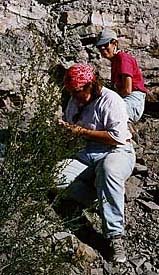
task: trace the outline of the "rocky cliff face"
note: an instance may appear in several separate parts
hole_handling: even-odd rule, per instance
[[[0,152],[6,149],[1,142],[1,134],[8,126],[6,116],[13,111],[15,106],[19,106],[23,95],[26,99],[24,111],[25,121],[31,118],[36,108],[36,82],[43,89],[51,74],[52,62],[57,65],[57,72],[56,79],[61,86],[62,82],[64,69],[68,67],[75,62],[82,61],[90,62],[99,68],[100,73],[105,82],[109,84],[110,74],[110,64],[101,58],[99,53],[94,46],[97,34],[105,27],[110,27],[114,29],[120,38],[120,47],[131,52],[137,59],[143,72],[146,84],[153,95],[147,99],[145,113],[138,125],[140,138],[140,144],[136,147],[137,157],[137,164],[133,174],[126,186],[126,246],[129,256],[128,262],[120,268],[109,266],[106,260],[107,252],[104,239],[97,232],[101,230],[100,221],[96,212],[87,211],[78,219],[59,221],[52,208],[47,206],[41,217],[36,211],[34,220],[30,209],[35,208],[36,201],[31,202],[30,195],[26,205],[22,209],[27,213],[25,226],[19,226],[20,214],[16,214],[10,224],[5,225],[1,239],[2,243],[6,244],[7,250],[2,249],[2,274],[48,274],[98,274],[157,275],[159,271],[157,238],[159,221],[158,214],[159,174],[158,170],[159,142],[159,76],[158,72],[159,64],[159,34],[158,21],[159,7],[158,0],[106,0],[71,1],[65,0],[2,0],[0,4],[0,56],[1,60],[0,73]],[[70,232],[60,232],[66,230],[60,225],[63,224],[75,233],[77,237],[92,247],[82,244],[77,244]],[[33,236],[23,235],[23,228],[27,227],[29,222],[33,230]],[[58,258],[60,252],[63,260],[54,266],[53,261]],[[22,259],[22,248],[26,248],[27,258]],[[44,251],[49,251],[50,255],[47,264]],[[18,252],[17,263],[14,259],[14,254]],[[35,251],[35,258],[27,251]],[[81,222],[81,228],[77,230],[77,224]],[[43,225],[43,221],[47,227],[45,232]],[[13,240],[9,247],[8,240]],[[27,212],[25,207],[31,207]],[[15,271],[11,268],[15,264]],[[37,271],[32,273],[27,270]],[[28,215],[32,222],[28,221]],[[20,239],[21,233],[24,238]],[[29,245],[31,250],[27,250]],[[39,232],[36,236],[35,231]],[[37,240],[41,242],[40,246]]]
[[[24,116],[26,120],[33,116],[36,105],[36,83],[34,83],[35,77],[37,82],[41,81],[41,87],[49,77],[53,58],[57,68],[57,79],[59,84],[62,84],[64,69],[68,67],[75,62],[84,61],[94,64],[99,70],[101,75],[106,82],[109,82],[110,76],[110,63],[101,58],[99,53],[94,45],[98,34],[104,27],[111,27],[117,32],[120,42],[120,47],[134,54],[139,63],[144,75],[146,85],[152,93],[151,97],[147,98],[146,111],[158,112],[159,100],[159,37],[158,18],[159,6],[157,0],[130,1],[122,0],[118,1],[114,0],[102,1],[93,0],[87,1],[70,1],[14,0],[5,0],[0,3],[0,51],[1,55],[0,80],[0,129],[8,127],[4,111],[11,112],[13,107],[18,105],[21,99],[21,95],[25,87],[25,95],[26,99]],[[142,134],[145,130],[142,121],[140,127],[141,134],[148,149],[155,144],[151,140],[156,140],[157,136],[152,123],[150,127],[152,136],[148,142],[144,133]],[[146,156],[148,162],[152,165],[153,159]],[[23,83],[24,77],[27,82]],[[30,78],[34,75],[34,79]],[[150,119],[146,117],[146,121]],[[158,124],[154,127],[158,128]]]
[[[0,85],[0,94],[7,93],[7,95],[15,93],[19,93],[20,88],[21,68],[27,66],[29,53],[34,46],[35,41],[32,36],[32,28],[36,29],[38,36],[43,38],[42,46],[48,50],[46,56],[53,47],[57,54],[59,63],[66,67],[75,62],[82,61],[91,62],[99,68],[101,76],[106,80],[110,80],[110,67],[109,63],[101,58],[94,45],[96,36],[103,27],[110,27],[117,31],[120,42],[120,47],[131,52],[135,55],[143,71],[145,82],[150,90],[154,93],[154,100],[158,100],[159,92],[158,84],[159,80],[158,70],[159,66],[159,37],[158,18],[159,6],[157,0],[129,1],[122,0],[118,1],[98,1],[94,0],[86,1],[41,1],[29,0],[25,1],[13,0],[3,0],[0,5],[0,41],[1,63],[0,76],[1,80]],[[6,102],[1,102],[2,106],[8,103]]]

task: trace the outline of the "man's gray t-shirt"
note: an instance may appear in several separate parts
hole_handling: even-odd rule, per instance
[[[122,98],[115,92],[103,86],[101,96],[94,100],[89,104],[83,107],[82,111],[80,115],[79,119],[76,124],[88,129],[97,130],[102,130],[100,131],[106,130],[110,135],[113,139],[122,144],[126,144],[126,140],[131,139],[132,135],[128,129],[128,115],[126,109],[126,105]],[[79,108],[78,104],[75,99],[71,97],[67,106],[65,115],[66,121],[74,125],[73,119],[75,115],[79,113]],[[101,143],[100,141],[99,146],[104,146]]]

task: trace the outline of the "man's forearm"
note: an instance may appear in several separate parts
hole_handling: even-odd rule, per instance
[[[121,144],[118,142],[110,136],[110,134],[105,130],[100,131],[88,129],[77,125],[71,124],[67,123],[69,122],[61,121],[61,123],[64,127],[72,132],[72,134],[73,134],[77,136],[81,136],[95,141],[100,142],[107,144],[114,145]]]
[[[93,130],[80,127],[82,128],[79,131],[79,135],[80,135],[86,138],[91,139],[96,141],[101,142],[108,144],[114,145],[121,144],[119,143],[111,137],[109,133],[106,130],[102,131]]]

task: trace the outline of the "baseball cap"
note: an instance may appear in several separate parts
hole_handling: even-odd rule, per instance
[[[96,46],[98,46],[103,45],[108,43],[113,39],[117,40],[118,38],[117,39],[117,34],[115,33],[116,32],[110,29],[104,29],[99,35],[98,40],[96,44]]]

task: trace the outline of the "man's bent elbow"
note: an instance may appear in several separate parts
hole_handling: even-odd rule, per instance
[[[131,94],[132,92],[132,90],[130,89],[124,89],[122,92],[122,96],[127,96]]]

